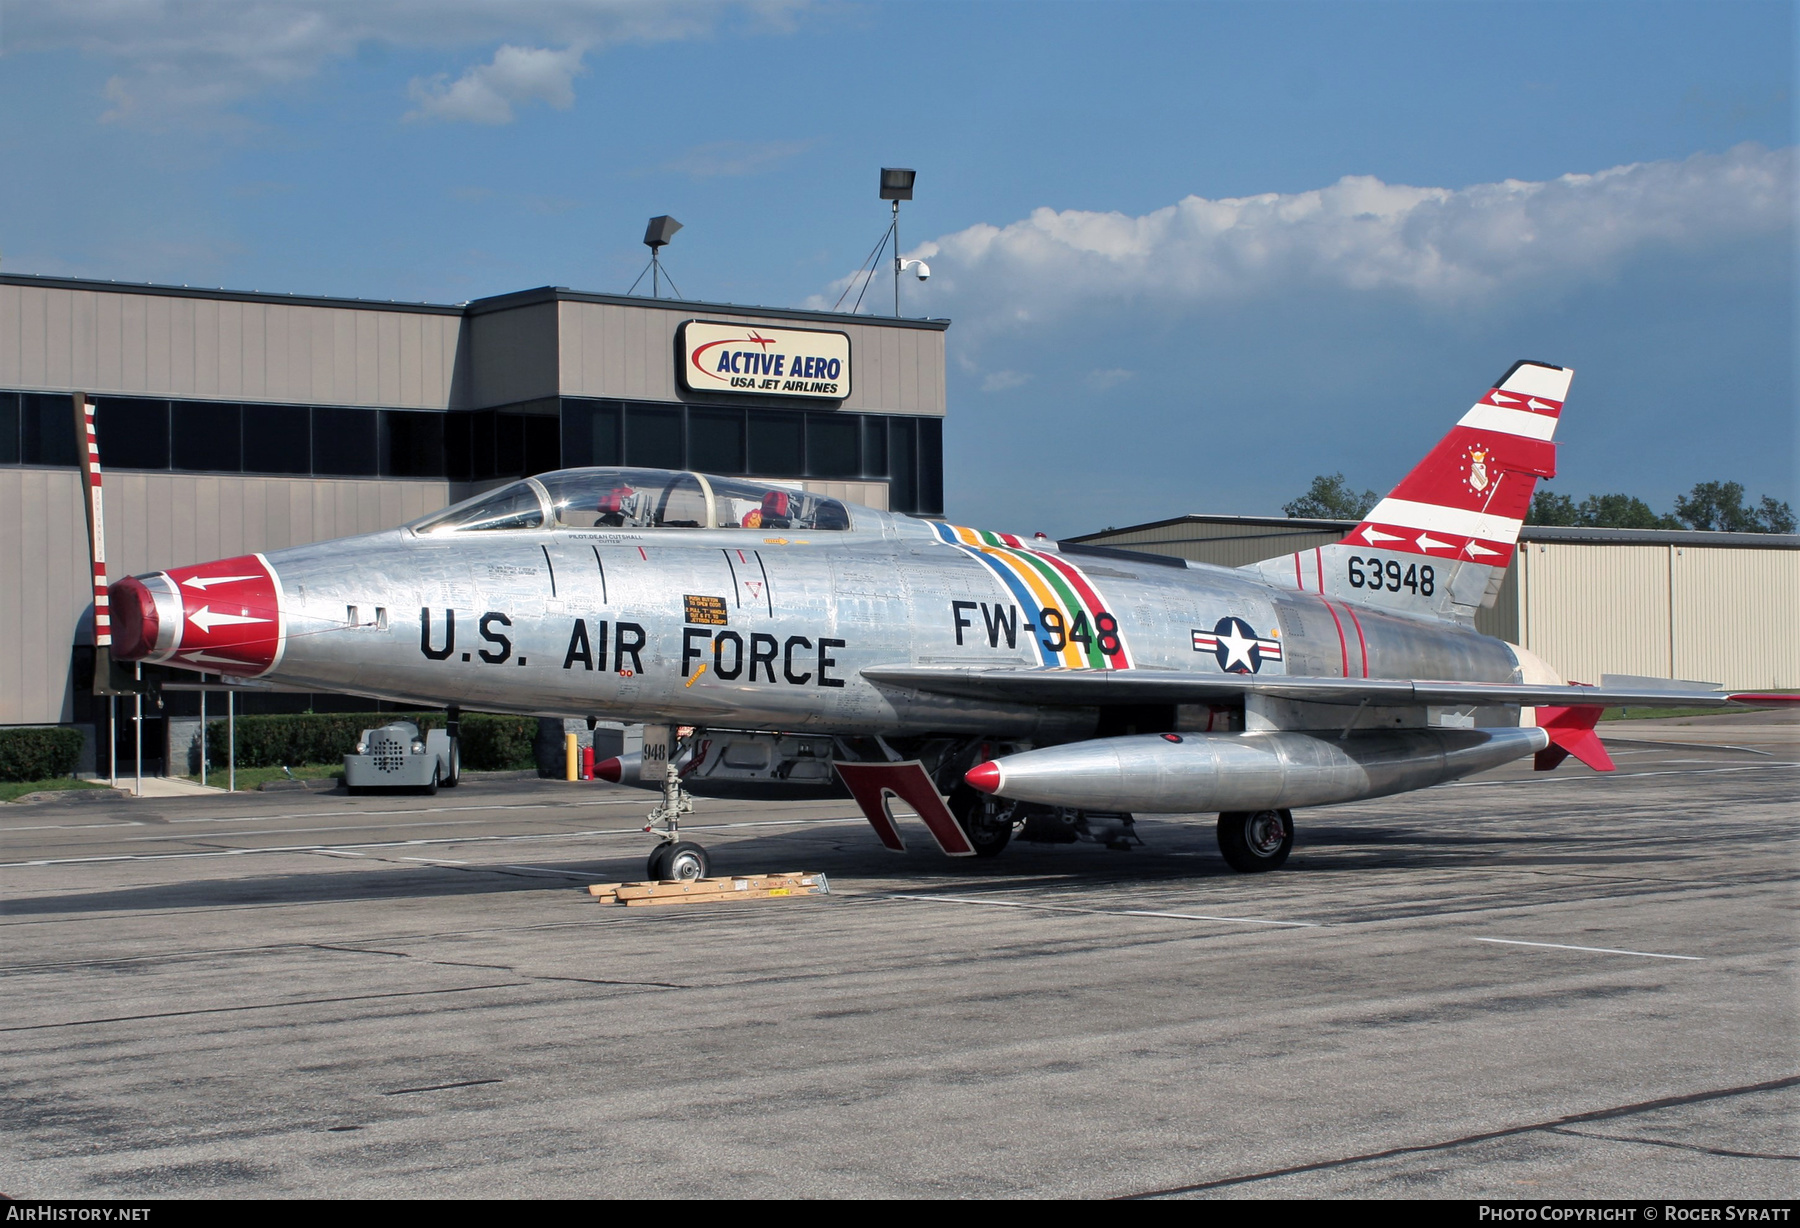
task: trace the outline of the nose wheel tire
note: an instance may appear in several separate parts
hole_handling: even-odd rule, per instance
[[[1015,803],[1004,799],[982,795],[968,785],[959,785],[948,798],[948,807],[966,835],[977,857],[994,857],[1001,853],[1012,837]]]
[[[683,841],[659,845],[647,860],[647,878],[656,881],[693,881],[710,876],[710,859],[705,849],[696,843]]]
[[[1291,811],[1285,809],[1242,812],[1223,812],[1218,817],[1217,834],[1220,851],[1229,865],[1237,871],[1251,873],[1276,870],[1286,863],[1293,844],[1294,829]]]

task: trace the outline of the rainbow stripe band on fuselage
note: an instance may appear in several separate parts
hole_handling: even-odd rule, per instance
[[[933,528],[943,542],[958,547],[993,572],[1035,627],[1033,638],[1042,665],[1068,668],[1131,669],[1132,659],[1123,630],[1088,577],[1070,561],[1052,552],[1030,550],[1015,536],[932,522]],[[1062,620],[1061,648],[1051,648],[1058,636],[1043,625],[1046,610],[1055,610]],[[1110,653],[1101,648],[1101,640],[1109,635],[1116,636],[1116,649]]]

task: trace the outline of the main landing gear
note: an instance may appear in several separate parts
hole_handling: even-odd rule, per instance
[[[1294,830],[1291,810],[1283,809],[1220,813],[1217,824],[1217,837],[1221,853],[1232,868],[1241,872],[1265,872],[1280,868],[1287,860],[1293,844]]]
[[[672,760],[666,765],[661,804],[648,816],[645,832],[661,832],[664,840],[651,853],[647,862],[647,879],[659,881],[675,880],[692,881],[708,877],[710,873],[710,858],[700,844],[680,839],[679,817],[693,810],[693,799],[681,785],[680,770]]]

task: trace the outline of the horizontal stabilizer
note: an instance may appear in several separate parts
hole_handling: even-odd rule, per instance
[[[1232,702],[1253,695],[1303,702],[1349,705],[1465,707],[1487,705],[1551,706],[1599,710],[1603,707],[1725,707],[1771,701],[1800,702],[1800,696],[1769,696],[1661,687],[1593,687],[1574,685],[1185,673],[1172,670],[1090,670],[891,665],[864,668],[861,675],[878,685],[980,700],[1068,706]]]
[[[1535,753],[1534,768],[1539,771],[1552,770],[1571,754],[1595,771],[1614,772],[1615,766],[1595,729],[1603,710],[1596,706],[1562,707],[1541,705],[1537,712],[1537,722],[1550,738],[1550,745]]]

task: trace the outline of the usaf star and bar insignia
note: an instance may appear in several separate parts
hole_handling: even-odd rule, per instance
[[[1195,629],[1191,632],[1194,651],[1214,653],[1222,670],[1235,673],[1258,673],[1265,662],[1282,660],[1282,648],[1279,639],[1259,636],[1244,619],[1228,616],[1219,620],[1210,632]]]

